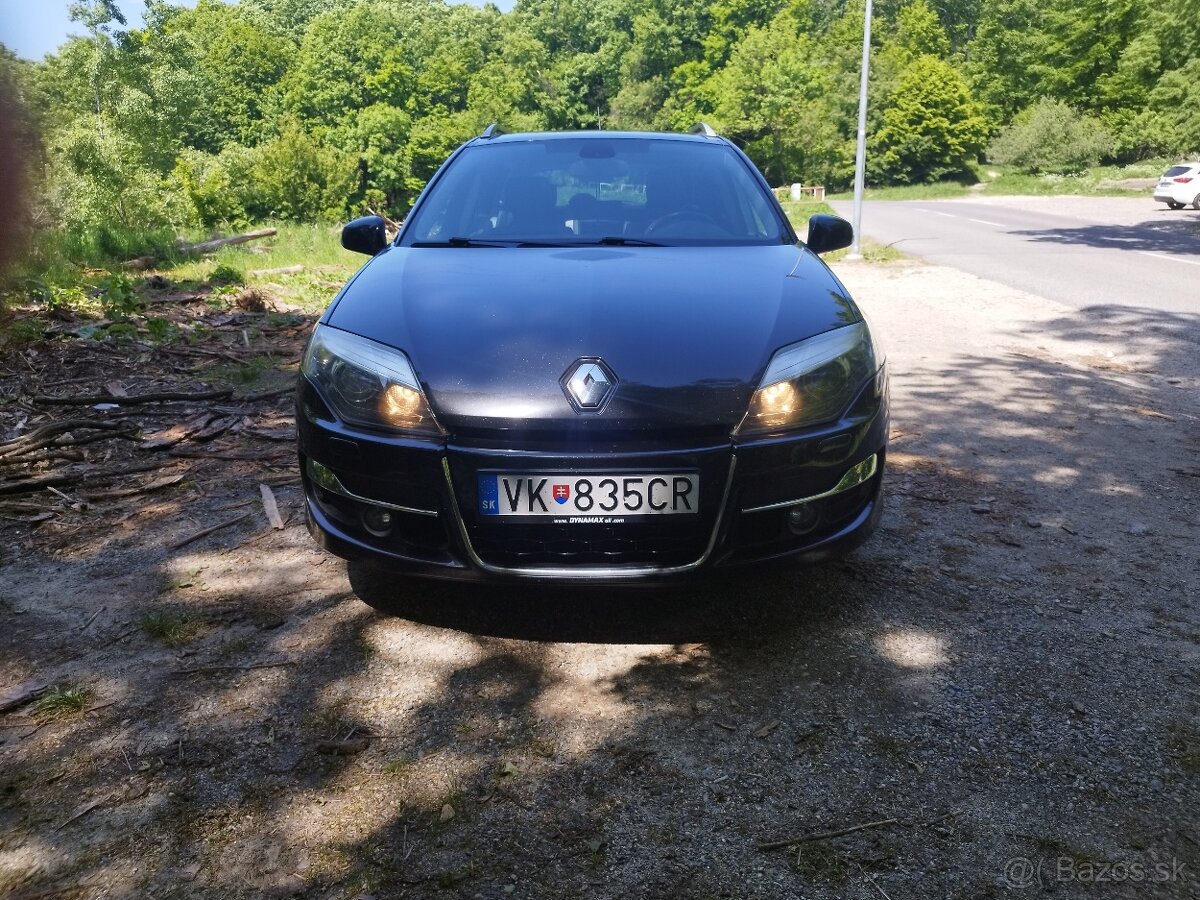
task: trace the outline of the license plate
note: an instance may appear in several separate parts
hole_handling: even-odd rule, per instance
[[[478,475],[478,510],[481,516],[510,517],[550,517],[563,520],[566,524],[617,524],[629,518],[656,515],[680,515],[697,514],[699,506],[699,475],[692,473],[641,474],[543,474],[489,473]]]

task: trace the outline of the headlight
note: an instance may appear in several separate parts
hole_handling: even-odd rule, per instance
[[[749,410],[734,434],[743,435],[818,424],[836,419],[878,369],[876,356],[868,329],[863,321],[818,335],[777,351],[751,401]]]
[[[318,325],[308,346],[302,365],[302,371],[313,383],[338,417],[348,423],[420,434],[441,436],[442,432],[431,412],[410,362],[405,354],[376,342],[328,326]]]

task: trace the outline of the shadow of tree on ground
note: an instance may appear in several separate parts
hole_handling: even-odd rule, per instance
[[[1177,214],[1179,218],[1168,220],[1150,220],[1134,225],[1112,225],[1102,224],[1063,228],[1015,230],[1008,232],[1037,242],[1081,245],[1101,249],[1142,251],[1195,256],[1200,250],[1200,216]]]

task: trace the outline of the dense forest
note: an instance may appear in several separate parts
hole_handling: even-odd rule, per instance
[[[861,0],[522,0],[510,11],[430,0],[200,0],[194,9],[148,0],[144,28],[130,29],[111,0],[72,3],[79,34],[41,62],[26,62],[0,47],[0,74],[17,96],[18,128],[32,184],[34,218],[93,230],[214,228],[265,219],[319,220],[374,207],[400,216],[451,149],[495,120],[509,129],[686,129],[703,119],[744,147],[773,183],[803,182],[841,188],[851,180],[864,9]],[[878,185],[968,177],[982,158],[1036,172],[1070,173],[1101,161],[1117,163],[1200,150],[1200,0],[1155,5],[1143,0],[877,0],[872,38],[868,180]]]

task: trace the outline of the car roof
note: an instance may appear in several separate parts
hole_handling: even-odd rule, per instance
[[[726,139],[715,134],[635,131],[617,131],[589,130],[585,131],[532,132],[509,133],[499,132],[490,135],[486,133],[471,140],[471,144],[495,144],[550,140],[580,139],[589,140],[629,139],[640,140],[671,140],[698,143],[727,143]]]

